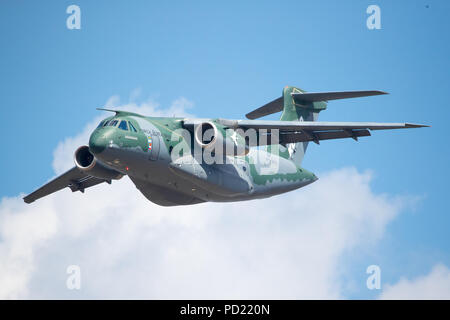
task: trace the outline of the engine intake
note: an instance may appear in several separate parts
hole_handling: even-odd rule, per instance
[[[195,141],[203,148],[208,148],[213,147],[219,138],[219,134],[217,128],[213,123],[209,122],[205,122],[201,124],[196,126],[194,134]]]
[[[238,137],[236,136],[234,140],[227,136],[224,139],[223,132],[226,128],[220,131],[215,123],[209,121],[205,121],[204,123],[198,124],[194,127],[194,137],[195,143],[205,149],[212,151],[214,149],[215,154],[224,154],[230,156],[235,156],[246,155],[250,149],[245,145],[245,141],[241,139],[243,141],[239,141]],[[228,131],[226,131],[226,135],[228,135]],[[233,133],[237,135],[237,133],[233,131]]]
[[[107,180],[115,179],[116,180],[122,178],[123,174],[109,167],[98,160],[90,151],[88,146],[80,146],[75,152],[74,157],[74,161],[77,168],[88,175]]]

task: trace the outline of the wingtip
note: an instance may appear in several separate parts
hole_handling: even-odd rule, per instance
[[[27,197],[24,197],[23,199],[24,203],[29,204],[33,202],[34,200],[27,199]]]
[[[431,125],[418,124],[410,123],[405,123],[405,127],[408,128],[416,128],[427,127],[431,127]]]
[[[250,120],[253,120],[257,118],[257,117],[252,116],[252,113],[249,113],[245,115],[246,118]]]

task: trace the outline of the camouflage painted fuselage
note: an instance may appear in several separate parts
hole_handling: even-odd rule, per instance
[[[302,168],[291,159],[289,150],[285,146],[279,145],[279,152],[273,152],[274,146],[263,148],[250,148],[246,154],[235,156],[223,156],[224,163],[206,163],[194,155],[194,140],[179,133],[185,129],[183,118],[167,118],[145,117],[131,112],[117,112],[116,116],[105,119],[91,135],[88,149],[105,165],[129,177],[140,191],[152,202],[166,206],[184,205],[210,201],[219,202],[239,201],[269,197],[305,186],[317,180],[314,174]],[[125,131],[117,126],[104,126],[110,120],[125,121],[132,125]],[[225,129],[219,118],[211,121],[223,134]],[[174,156],[174,152],[179,152],[180,148],[192,151]]]
[[[23,198],[27,204],[67,187],[74,192],[86,189],[101,183],[110,183],[127,175],[146,198],[155,203],[165,206],[187,205],[205,202],[230,202],[265,198],[303,187],[317,180],[314,174],[302,168],[301,164],[310,141],[318,144],[322,140],[353,138],[357,142],[359,137],[371,136],[370,131],[426,127],[426,125],[407,123],[349,122],[318,122],[319,113],[327,108],[327,101],[387,94],[381,91],[306,92],[296,87],[286,86],[282,92],[282,96],[246,114],[247,120],[146,117],[138,114],[119,110],[102,109],[116,114],[102,121],[92,134],[88,146],[80,146],[74,153],[75,166]],[[279,121],[254,120],[278,112],[282,113]]]

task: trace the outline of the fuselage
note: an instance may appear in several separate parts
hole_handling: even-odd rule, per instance
[[[219,157],[221,161],[205,161],[202,153],[197,152],[195,141],[183,125],[183,118],[168,118],[146,117],[132,113],[121,113],[102,121],[92,134],[89,141],[89,149],[94,156],[105,165],[129,177],[148,199],[158,204],[166,206],[192,204],[209,201],[218,202],[238,201],[269,197],[305,186],[317,180],[314,174],[302,168],[289,159],[287,149],[280,144],[277,152],[272,152],[273,148],[250,148],[244,155],[223,155]],[[217,123],[217,120],[208,120],[212,123]]]

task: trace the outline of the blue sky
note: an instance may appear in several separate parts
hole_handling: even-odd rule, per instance
[[[357,121],[412,122],[430,124],[432,128],[374,133],[356,143],[352,140],[323,142],[320,146],[311,145],[303,164],[320,177],[320,173],[348,166],[373,172],[372,188],[378,193],[395,194],[420,198],[416,206],[390,223],[382,241],[355,260],[347,275],[351,281],[364,283],[367,260],[383,266],[383,281],[392,282],[402,276],[414,276],[425,273],[438,261],[450,266],[449,218],[447,195],[449,153],[446,142],[448,135],[446,122],[450,114],[447,104],[450,100],[448,42],[450,2],[433,0],[397,1],[235,1],[220,2],[204,1],[47,1],[2,1],[0,13],[1,56],[0,63],[0,94],[2,98],[3,121],[0,131],[5,142],[0,163],[4,169],[0,195],[10,197],[29,192],[54,175],[52,167],[53,151],[62,138],[75,135],[99,113],[94,109],[103,105],[114,94],[126,101],[135,88],[141,88],[141,99],[152,99],[167,108],[178,97],[185,97],[195,105],[188,112],[201,117],[241,118],[249,111],[279,96],[284,85],[293,85],[309,91],[367,90],[371,89],[387,91],[390,95],[331,102],[319,118],[325,121]],[[67,30],[65,10],[72,3],[81,7],[81,30]],[[367,30],[366,7],[376,3],[381,9],[381,30]],[[347,296],[355,298],[374,297],[376,293],[367,291],[362,284],[347,291]]]

